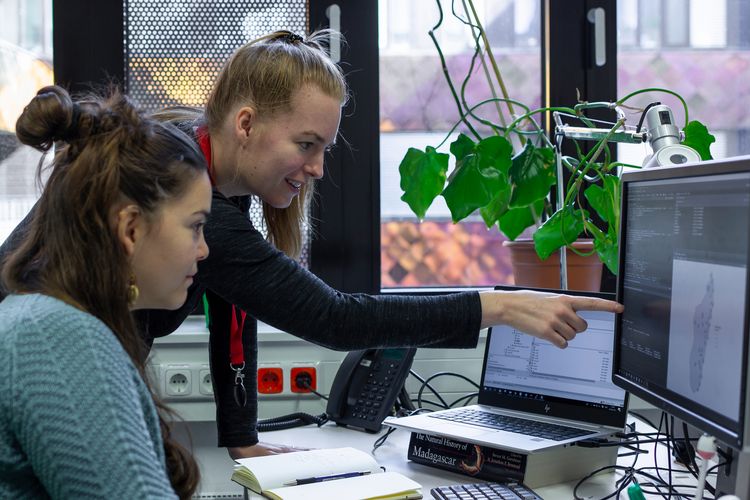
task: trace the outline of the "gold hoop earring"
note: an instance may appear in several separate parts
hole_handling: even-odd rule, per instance
[[[136,283],[135,275],[132,272],[129,279],[129,283],[127,291],[127,299],[128,305],[132,307],[138,299],[139,295],[139,289]]]

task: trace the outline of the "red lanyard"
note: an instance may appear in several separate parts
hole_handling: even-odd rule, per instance
[[[241,379],[241,371],[244,367],[244,353],[242,343],[242,334],[244,327],[246,316],[245,312],[232,305],[232,316],[230,324],[230,367],[237,372],[238,377]],[[215,179],[212,164],[212,159],[210,137],[207,129],[204,125],[196,129],[196,131],[199,146],[207,162],[209,176],[212,184],[215,185]],[[238,320],[238,310],[240,319]]]

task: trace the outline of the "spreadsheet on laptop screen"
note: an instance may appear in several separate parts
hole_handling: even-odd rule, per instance
[[[588,329],[575,337],[564,350],[546,341],[503,326],[493,327],[484,378],[484,388],[525,397],[536,395],[583,400],[594,404],[621,405],[625,396],[624,391],[612,384],[611,377],[614,319],[614,314],[605,312],[579,311],[588,324]]]

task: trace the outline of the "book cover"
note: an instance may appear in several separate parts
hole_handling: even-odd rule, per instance
[[[412,432],[410,441],[407,458],[417,463],[423,464],[484,479],[497,481],[507,479],[513,479],[523,483],[527,464],[527,455],[480,445],[463,442],[440,436]]]
[[[605,446],[592,448],[576,446],[560,447],[540,453],[530,454],[517,453],[488,446],[474,444],[434,435],[412,432],[407,458],[417,463],[492,481],[514,480],[533,488],[578,479],[603,466],[616,464],[618,446]]]
[[[237,460],[231,479],[245,487],[266,497],[283,500],[323,498],[352,499],[376,498],[389,499],[415,499],[422,498],[419,484],[400,474],[393,472],[384,472],[371,455],[351,447],[346,448],[320,449],[241,459]]]

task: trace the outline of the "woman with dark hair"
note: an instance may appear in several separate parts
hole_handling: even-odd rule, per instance
[[[44,152],[57,145],[51,172],[33,216],[16,249],[6,258],[2,272],[3,285],[11,294],[0,305],[0,361],[2,396],[0,400],[0,497],[117,498],[189,498],[198,486],[198,469],[191,455],[172,439],[163,415],[166,410],[154,395],[144,374],[148,347],[136,327],[131,311],[147,308],[176,309],[184,303],[199,262],[209,254],[202,231],[210,210],[211,188],[203,157],[190,138],[174,127],[143,116],[120,93],[75,103],[64,89],[54,86],[41,89],[17,121],[16,132],[20,141]]]

